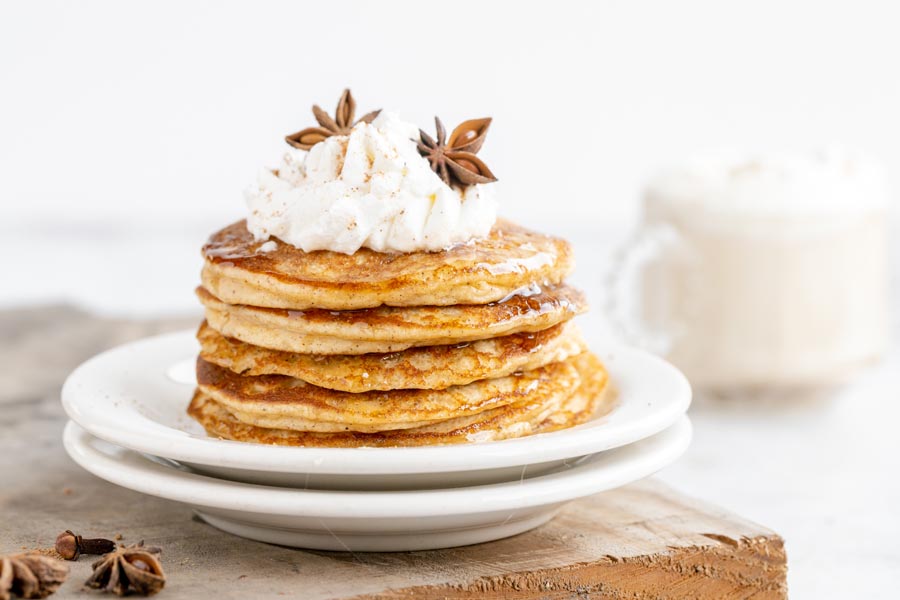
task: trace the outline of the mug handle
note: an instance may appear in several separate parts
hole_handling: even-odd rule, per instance
[[[614,254],[606,285],[606,313],[615,332],[627,343],[661,355],[668,353],[678,332],[676,324],[670,324],[668,331],[648,326],[640,315],[641,301],[638,276],[648,265],[658,262],[661,258],[674,255],[684,248],[682,238],[675,228],[667,224],[646,224]]]

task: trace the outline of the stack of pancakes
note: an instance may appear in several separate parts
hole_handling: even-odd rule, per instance
[[[214,234],[203,248],[205,261],[198,295],[207,315],[197,335],[202,348],[197,366],[198,387],[188,411],[211,435],[227,439],[285,445],[348,447],[361,446],[412,446],[506,439],[573,426],[608,408],[606,372],[598,359],[587,350],[571,318],[587,309],[582,293],[563,282],[574,266],[567,242],[500,221],[488,237],[442,251],[389,254],[362,249],[350,255],[327,251],[305,252],[279,241],[257,242],[240,221]]]

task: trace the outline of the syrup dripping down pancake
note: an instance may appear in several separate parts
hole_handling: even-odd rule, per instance
[[[357,393],[342,392],[312,385],[298,379],[280,375],[242,376],[199,358],[197,364],[198,388],[243,422],[261,427],[319,432],[342,431],[373,432],[386,430],[412,428],[475,414],[511,404],[557,405],[567,398],[580,383],[578,369],[569,362],[553,363],[540,368],[499,378],[482,380],[441,390],[420,390],[414,389]]]
[[[203,286],[225,303],[302,310],[314,307],[335,310],[351,310],[381,306],[446,306],[460,304],[485,304],[498,301],[517,290],[533,285],[559,284],[575,268],[571,248],[565,241],[500,220],[488,237],[439,252],[380,253],[364,248],[350,255],[327,251],[306,252],[276,240],[276,250],[259,252],[260,245],[247,230],[245,220],[235,223],[213,234],[203,248],[204,264],[201,276]]]
[[[320,387],[356,393],[378,390],[411,389],[439,389],[466,384],[483,379],[507,376],[517,371],[526,371],[564,360],[584,351],[585,345],[574,323],[567,322],[542,331],[531,333],[518,333],[491,339],[452,345],[417,347],[397,352],[356,355],[327,355],[294,353],[267,349],[224,336],[204,322],[197,333],[201,348],[200,355],[205,360],[244,375],[288,375]]]
[[[381,307],[349,311],[334,311],[319,309],[299,311],[227,304],[202,287],[197,289],[197,295],[206,309],[206,317],[210,327],[224,335],[254,345],[281,351],[312,354],[356,354],[397,352],[412,347],[453,344],[497,337],[515,333],[541,331],[571,318],[587,309],[583,293],[565,284],[546,288],[531,296],[516,295],[501,302],[482,305],[430,306],[414,307]]]
[[[600,361],[591,353],[584,353],[570,360],[578,371],[581,384],[565,398],[550,397],[544,402],[521,402],[483,411],[477,414],[443,421],[415,428],[390,430],[373,433],[347,431],[335,432],[304,432],[286,429],[260,427],[240,421],[230,411],[199,389],[195,394],[188,411],[213,437],[255,443],[296,446],[341,447],[419,446],[499,440],[552,431],[573,426],[610,411],[613,406],[613,395],[609,391],[607,374]]]

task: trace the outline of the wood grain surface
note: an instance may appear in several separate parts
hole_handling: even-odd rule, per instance
[[[300,551],[245,540],[224,534],[194,519],[188,507],[115,487],[79,469],[64,453],[60,439],[65,418],[57,396],[64,377],[77,364],[98,351],[140,336],[196,325],[198,317],[141,322],[97,318],[63,305],[0,313],[0,486],[0,553],[50,547],[57,533],[68,528],[88,537],[122,535],[124,543],[144,540],[160,547],[169,582],[159,598],[245,598],[294,597],[310,599],[394,598],[609,598],[652,599],[673,598],[786,598],[786,560],[782,540],[775,533],[727,512],[686,497],[652,480],[572,503],[548,525],[516,537],[478,546],[426,552],[364,554]],[[70,578],[53,598],[86,597],[80,586],[90,572],[91,556],[73,563]]]

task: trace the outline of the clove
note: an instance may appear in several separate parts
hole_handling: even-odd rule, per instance
[[[58,554],[66,560],[76,560],[81,554],[98,555],[106,554],[116,549],[116,544],[114,541],[102,538],[88,539],[76,534],[70,530],[66,530],[58,535],[56,541],[55,548]]]

